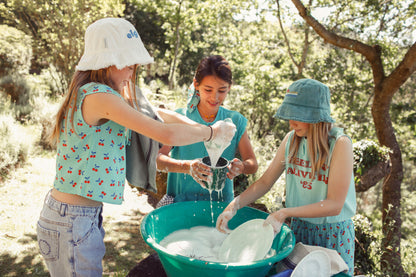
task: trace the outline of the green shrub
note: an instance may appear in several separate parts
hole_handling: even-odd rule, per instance
[[[353,219],[355,227],[355,236],[356,240],[355,245],[355,251],[354,255],[355,261],[355,274],[359,275],[364,274],[375,274],[377,271],[376,262],[378,262],[374,260],[374,252],[377,251],[375,246],[377,243],[376,237],[373,232],[373,227],[369,219],[362,215],[356,214]]]
[[[410,240],[415,237],[414,236],[416,221],[416,191],[409,191],[405,189],[403,189],[402,194],[401,204],[402,228],[402,238],[405,239]],[[416,260],[415,258],[415,262],[416,264]]]
[[[21,163],[25,161],[30,149],[32,142],[27,141],[30,137],[24,134],[25,130],[21,126],[13,117],[10,112],[9,103],[2,99],[0,103],[0,174],[0,179],[3,179],[9,172],[13,168],[17,166]]]
[[[376,165],[380,162],[386,161],[389,159],[388,154],[390,150],[388,148],[380,146],[379,144],[374,141],[366,139],[353,143],[354,165],[354,175],[356,176],[355,181],[357,183],[361,182],[359,177],[365,174],[367,170],[368,170]]]
[[[37,124],[43,122],[46,117],[49,121],[57,111],[57,104],[61,98],[51,96],[56,89],[53,78],[53,70],[42,70],[40,75],[24,75],[18,76],[14,75],[10,75],[0,78],[0,95],[3,94],[10,102],[10,107],[16,120],[20,122],[28,122]]]
[[[25,121],[33,109],[30,103],[30,89],[26,81],[23,77],[14,75],[8,75],[0,78],[0,94],[7,96],[11,103],[11,106],[14,112],[14,118],[21,122]]]
[[[0,77],[8,75],[13,75],[28,74],[31,62],[32,57],[31,38],[20,31],[12,27],[5,25],[0,25]]]
[[[54,97],[51,95],[58,95],[54,93],[56,88],[52,78],[53,74],[53,70],[43,70],[40,75],[31,75],[27,76],[27,80],[30,87],[30,105],[32,108],[31,112],[28,117],[30,123],[41,127],[36,130],[40,131],[38,144],[44,149],[47,150],[55,149],[55,145],[51,145],[47,138],[55,122],[55,117],[60,105],[62,98],[58,96]]]
[[[416,250],[415,252],[416,238],[412,237],[407,240],[403,240],[402,239],[401,244],[402,264],[406,273],[412,274],[414,274],[410,276],[416,276]]]
[[[56,113],[59,107],[62,97],[53,97],[55,88],[52,79],[50,70],[43,70],[40,75],[30,75],[26,77],[26,79],[30,89],[29,96],[29,104],[33,108],[29,116],[30,122],[35,124],[43,122],[45,118],[51,120]]]

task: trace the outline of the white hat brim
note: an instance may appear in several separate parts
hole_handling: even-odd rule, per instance
[[[307,277],[311,276],[320,277],[330,277],[331,275],[330,271],[331,271],[330,259],[326,252],[322,250],[315,250],[305,256],[295,268],[292,273],[290,277]]]

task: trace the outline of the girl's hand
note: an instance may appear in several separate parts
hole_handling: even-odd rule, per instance
[[[237,196],[224,210],[218,217],[216,223],[216,227],[220,232],[225,233],[230,233],[231,231],[228,227],[228,221],[232,219],[233,217],[237,212],[237,211],[240,207],[239,200],[239,196]]]
[[[224,120],[220,120],[211,126],[213,130],[213,134],[211,140],[223,145],[228,145],[231,141],[236,131],[236,127],[229,119],[228,121]]]
[[[189,175],[191,175],[196,182],[200,184],[203,188],[206,188],[206,185],[202,182],[204,181],[208,181],[209,176],[213,175],[212,174],[210,167],[202,163],[200,160],[196,159],[197,160],[193,160],[190,162],[190,166]]]
[[[279,233],[284,222],[287,216],[286,217],[284,210],[286,209],[282,209],[269,215],[266,219],[264,224],[270,224],[273,228],[275,236]]]
[[[230,163],[229,167],[228,165],[229,172],[227,173],[227,177],[230,179],[232,179],[243,173],[245,167],[243,162],[237,158],[234,158]]]

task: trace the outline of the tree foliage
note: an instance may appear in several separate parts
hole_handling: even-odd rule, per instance
[[[32,56],[31,41],[31,37],[16,29],[5,25],[0,25],[0,77],[13,74],[28,74],[31,63]]]
[[[24,32],[26,34],[31,36],[33,40],[33,49],[34,61],[31,68],[39,73],[39,69],[50,66],[55,67],[58,74],[57,82],[61,93],[65,91],[74,71],[76,65],[83,51],[83,37],[87,26],[97,19],[108,16],[112,16],[117,17],[122,15],[124,7],[120,0],[108,0],[104,1],[90,0],[55,0],[51,1],[29,0],[0,0],[0,14],[2,19],[0,23],[6,24]]]
[[[153,1],[135,0],[130,3],[140,10],[145,12],[146,14],[157,15],[154,22],[158,22],[164,32],[164,44],[169,46],[164,53],[163,59],[155,62],[159,63],[158,67],[168,65],[168,80],[170,89],[174,88],[179,84],[183,84],[182,76],[187,76],[185,81],[189,80],[188,76],[192,76],[200,59],[204,56],[210,54],[223,45],[222,39],[231,36],[234,29],[235,21],[234,16],[239,13],[244,9],[257,2],[254,0],[236,1],[238,0],[223,1],[169,0],[157,0]],[[138,25],[139,34],[143,33]]]

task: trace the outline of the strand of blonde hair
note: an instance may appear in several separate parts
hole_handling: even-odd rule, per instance
[[[308,142],[308,153],[309,159],[311,163],[311,179],[314,179],[316,174],[318,174],[321,168],[323,168],[324,164],[328,162],[327,160],[329,156],[330,147],[329,146],[329,132],[332,126],[332,123],[323,122],[319,122],[321,123],[310,124],[307,136]],[[298,156],[299,148],[302,137],[297,136],[295,132],[290,143],[289,154],[289,163]]]

